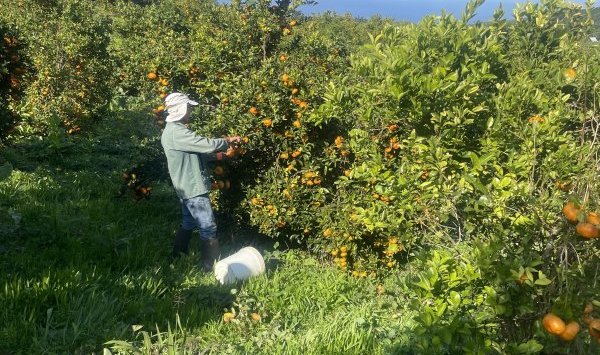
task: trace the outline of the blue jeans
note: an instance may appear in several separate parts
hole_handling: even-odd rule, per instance
[[[193,230],[194,228],[198,228],[200,232],[200,238],[204,240],[211,239],[216,237],[217,227],[214,217],[213,211],[208,193],[187,199],[180,199],[181,203],[183,220],[182,221],[182,228],[188,230]]]

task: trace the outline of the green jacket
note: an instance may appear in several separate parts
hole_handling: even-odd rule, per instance
[[[216,152],[228,149],[228,142],[224,139],[211,139],[199,136],[189,129],[184,124],[177,122],[168,122],[161,136],[161,141],[167,160],[169,173],[173,184],[178,196],[183,199],[187,199],[208,193],[211,188],[211,184],[210,173],[208,167],[208,162],[216,159]]]

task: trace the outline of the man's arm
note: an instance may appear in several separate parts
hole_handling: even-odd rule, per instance
[[[175,131],[173,139],[175,147],[175,149],[191,153],[213,153],[226,150],[229,146],[229,139],[213,139],[199,136],[190,130],[185,129]]]

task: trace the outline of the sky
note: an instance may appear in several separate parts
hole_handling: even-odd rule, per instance
[[[369,17],[378,14],[384,17],[390,17],[400,21],[410,21],[417,22],[424,16],[431,14],[440,14],[443,9],[459,17],[468,1],[466,0],[317,0],[319,4],[310,6],[303,6],[300,10],[305,14],[319,13],[329,10],[341,14],[349,13],[356,17]],[[512,17],[512,11],[516,3],[524,3],[524,0],[486,0],[484,4],[478,9],[475,19],[485,21],[491,18],[495,9],[501,4],[505,11],[507,17]],[[585,3],[585,0],[576,0],[577,3]]]

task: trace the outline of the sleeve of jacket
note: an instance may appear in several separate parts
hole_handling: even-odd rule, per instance
[[[228,147],[228,142],[224,139],[212,139],[196,135],[193,131],[185,129],[186,130],[179,130],[175,133],[174,140],[175,149],[191,153],[201,153],[205,154],[209,153],[213,153],[226,150]]]

